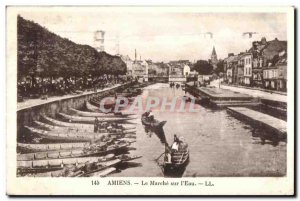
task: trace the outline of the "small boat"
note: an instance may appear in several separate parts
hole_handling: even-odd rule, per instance
[[[116,172],[116,168],[114,167],[110,167],[108,168],[107,168],[103,170],[98,171],[87,175],[86,177],[104,177],[112,173]]]
[[[115,156],[112,154],[108,154],[110,155],[100,157],[88,158],[80,158],[83,160],[75,160],[65,159],[62,161],[64,162],[59,165],[59,161],[55,160],[51,161],[49,159],[49,163],[54,164],[56,165],[48,166],[29,167],[19,166],[18,168],[18,172],[22,174],[27,173],[33,173],[33,175],[29,175],[27,176],[40,177],[60,177],[64,176],[73,177],[82,175],[85,171],[84,172],[84,167],[88,164],[94,164],[98,166],[99,167],[109,167],[117,164],[121,162],[119,159],[115,159]],[[68,171],[67,176],[66,174],[66,170]],[[20,161],[18,162],[23,162],[24,165],[24,161]],[[37,162],[42,162],[40,161],[34,161]]]
[[[41,152],[50,151],[69,150],[83,148],[86,146],[88,146],[89,143],[66,143],[48,144],[31,144],[17,143],[17,149],[22,153],[30,153]]]
[[[75,134],[77,133],[71,134],[67,134],[55,133],[43,130],[25,126],[30,132],[33,136],[38,138],[45,139],[57,142],[84,142],[101,141],[104,139],[117,139],[126,137],[128,138],[134,136],[136,139],[135,132],[131,132],[111,133],[104,133],[106,134],[101,133],[85,134],[87,135],[81,134]]]
[[[165,124],[167,121],[161,121],[161,122],[159,121],[154,119],[153,121],[150,121],[146,118],[148,117],[142,117],[141,120],[144,125],[147,126],[155,128],[162,128]]]
[[[91,104],[89,101],[88,102],[87,100],[85,105],[87,110],[91,112],[95,112],[100,113],[100,108]]]
[[[78,136],[82,136],[87,137],[85,136],[106,135],[111,135],[128,134],[132,134],[136,133],[136,130],[134,129],[130,129],[125,130],[121,129],[98,129],[98,132],[94,133],[96,132],[77,130],[70,130],[72,129],[64,130],[46,130],[28,126],[24,126],[31,132],[36,133],[43,135],[53,135],[57,136],[57,135],[61,136],[70,135],[70,136],[74,135]]]
[[[108,114],[103,113],[91,112],[82,111],[71,108],[69,110],[75,113],[76,115],[86,117],[90,117],[107,118],[123,117],[125,118],[129,116],[131,115],[129,114],[125,114],[119,113],[113,114],[115,113],[106,113]]]
[[[59,115],[68,120],[74,122],[82,123],[86,123],[93,124],[95,120],[95,118],[93,117],[84,117],[69,115],[62,113],[58,113]],[[119,117],[103,118],[99,118],[98,122],[120,122],[129,120],[133,120],[136,118],[123,117],[117,116]]]
[[[98,144],[98,143],[94,145],[94,144],[87,146],[86,147],[73,150],[53,151],[42,152],[34,153],[18,154],[17,157],[17,161],[28,161],[52,159],[56,159],[75,158],[84,157],[95,156],[99,156],[106,155],[112,153],[118,153],[122,151],[126,151],[126,148],[131,144],[124,142],[123,143],[117,144],[113,144],[109,145],[106,143]]]
[[[115,166],[122,162],[121,161],[120,159],[116,159],[108,161],[106,163],[96,164],[95,168],[87,171],[84,171],[81,175],[80,173],[79,177],[88,177],[97,176],[99,173],[102,174],[104,173],[100,173],[101,171],[106,170],[111,167],[114,166]]]
[[[65,127],[56,126],[48,124],[35,120],[34,122],[33,120],[33,123],[40,127],[46,128],[48,130],[60,130],[64,128]]]
[[[94,126],[89,124],[72,123],[60,121],[55,119],[53,119],[44,115],[42,117],[47,121],[58,126],[52,127],[52,126],[48,124],[49,126],[46,125],[45,127],[49,129],[55,128],[55,130],[62,130],[65,132],[69,131],[74,132],[90,132],[94,130]],[[123,130],[129,130],[137,128],[135,127],[122,124],[122,126],[121,126],[117,124],[117,126],[122,127]],[[98,132],[100,132],[99,130]]]
[[[81,129],[92,130],[94,129],[93,125],[86,124],[74,123],[60,121],[49,117],[44,115],[42,115],[42,119],[43,118],[47,121],[55,125],[62,127],[68,127]]]
[[[106,109],[110,109],[114,108],[116,103],[114,99],[111,99],[114,101],[107,102],[109,101],[105,101],[103,104],[103,107]],[[100,104],[102,104],[101,101],[101,99],[97,99],[93,98],[94,99],[90,99],[91,104],[92,104],[98,108],[100,110],[98,111],[102,111],[100,109]]]
[[[34,170],[40,170],[44,169],[45,170],[49,169],[50,172],[51,168],[56,168],[61,169],[66,165],[73,165],[85,163],[89,162],[89,163],[102,161],[104,157],[79,157],[81,158],[77,158],[57,159],[53,159],[41,160],[21,161],[17,161],[17,168],[23,169]]]
[[[171,158],[173,159],[169,163],[167,157],[164,158],[164,162],[163,166],[164,170],[164,175],[167,176],[171,176],[182,175],[189,161],[189,152],[187,148],[186,150],[175,152],[171,154],[172,156]]]
[[[77,134],[75,133],[71,134],[67,134],[55,132],[48,131],[35,128],[27,126],[23,126],[28,129],[32,135],[45,139],[56,141],[65,142],[89,142],[92,140],[99,140],[105,137],[108,137],[108,134],[97,133],[91,134]]]
[[[116,158],[120,159],[122,162],[126,162],[141,158],[143,157],[141,156],[135,156],[137,155],[131,156],[127,154],[123,154],[116,157]]]
[[[73,158],[84,157],[95,155],[99,155],[98,156],[102,155],[106,153],[106,151],[101,151],[105,149],[106,144],[102,144],[104,145],[98,147],[98,150],[93,150],[89,151],[82,148],[71,150],[50,151],[44,152],[32,153],[18,154],[17,157],[17,161],[40,160],[51,159]]]

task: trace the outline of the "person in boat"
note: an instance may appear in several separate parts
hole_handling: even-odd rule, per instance
[[[178,150],[181,151],[186,151],[188,148],[188,146],[186,142],[185,141],[184,137],[182,135],[179,139]]]
[[[148,117],[149,115],[149,111],[147,111],[143,113],[142,116],[144,117]]]
[[[174,134],[174,141],[171,147],[171,149],[173,152],[177,152],[179,147],[179,140],[176,134]]]
[[[171,163],[172,161],[172,151],[167,143],[165,145],[165,151],[166,161],[167,163]]]
[[[149,110],[148,113],[148,117],[147,115],[148,120],[153,121],[154,119],[154,113],[153,115],[152,110]]]
[[[98,132],[99,121],[97,117],[95,117],[94,124],[94,133]]]

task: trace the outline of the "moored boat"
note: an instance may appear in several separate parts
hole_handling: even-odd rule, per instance
[[[47,144],[33,144],[17,143],[17,149],[22,153],[30,153],[39,152],[52,151],[65,150],[69,150],[83,148],[86,146],[88,146],[89,143],[65,143]]]
[[[56,133],[48,131],[35,128],[27,126],[25,126],[30,132],[32,135],[37,137],[54,141],[67,142],[89,142],[93,140],[100,140],[104,138],[104,137],[108,137],[108,134],[97,133],[93,134],[75,134],[77,133],[70,134]]]
[[[91,104],[89,101],[86,101],[85,104],[87,110],[91,112],[95,112],[100,113],[100,108]]]
[[[45,166],[42,164],[46,161],[32,161],[33,167],[24,166],[25,162],[29,161],[19,161],[18,164],[22,164],[22,166],[18,166],[18,173],[20,174],[33,173],[33,175],[29,175],[27,176],[42,177],[57,177],[66,176],[70,177],[79,176],[89,171],[86,167],[90,164],[94,165],[98,167],[109,167],[120,163],[120,160],[115,158],[114,154],[110,154],[105,156],[99,157],[89,157],[74,159],[66,159],[62,160],[62,162],[56,159],[47,161],[51,165]]]
[[[43,123],[43,126],[47,128],[48,129],[52,130],[55,128],[56,131],[71,132],[90,132],[94,130],[94,126],[89,124],[72,123],[68,122],[60,121],[43,115],[42,117],[47,121],[58,126],[52,127],[52,125],[51,125]],[[122,125],[117,124],[117,126],[121,128],[123,130],[131,130],[136,128],[135,126],[131,126],[122,124]],[[98,132],[101,132],[99,129]]]
[[[103,161],[103,157],[84,157],[80,158],[76,158],[58,159],[53,159],[41,160],[21,161],[17,161],[17,168],[23,169],[34,170],[43,170],[41,169],[47,170],[47,169],[51,170],[51,168],[56,168],[61,169],[66,165],[72,165],[81,164],[89,162],[89,163],[96,162],[101,162],[102,159]]]
[[[67,127],[86,130],[93,130],[93,125],[86,124],[74,123],[66,122],[57,120],[52,118],[45,115],[42,115],[42,119],[43,118],[47,121],[55,125],[62,127]]]
[[[126,162],[141,158],[142,158],[142,156],[134,155],[132,156],[127,154],[123,154],[116,157],[116,158],[120,159],[122,162]]]
[[[105,114],[107,113],[90,112],[77,110],[73,108],[68,109],[77,115],[85,117],[91,117],[106,118],[110,118],[123,117],[125,118],[131,115],[132,115],[134,114],[129,114],[115,113],[117,114],[113,113],[109,113]]]
[[[106,143],[98,144],[98,143],[93,146],[93,145],[82,148],[72,150],[56,151],[51,151],[34,153],[18,154],[17,156],[17,160],[20,161],[27,161],[51,159],[75,158],[93,156],[99,156],[106,155],[112,153],[118,153],[122,150],[124,150],[131,144],[124,142],[120,144],[113,144],[109,145]]]
[[[84,117],[69,115],[62,113],[58,113],[59,115],[68,120],[74,122],[82,123],[86,123],[93,124],[95,120],[95,118],[93,117]],[[136,119],[134,118],[129,117],[125,117],[117,116],[119,117],[103,118],[99,118],[99,122],[119,122],[131,120]]]
[[[112,129],[110,130],[100,129],[96,132],[87,131],[75,130],[46,130],[28,126],[24,126],[32,133],[36,133],[41,135],[45,135],[64,136],[82,136],[84,137],[91,136],[93,139],[95,135],[105,136],[109,135],[132,134],[136,133],[136,130],[134,129],[127,130],[119,129]]]
[[[104,168],[106,169],[102,170],[92,173],[88,174],[84,176],[81,177],[104,177],[116,171],[117,169],[114,167],[110,167],[108,168]]]

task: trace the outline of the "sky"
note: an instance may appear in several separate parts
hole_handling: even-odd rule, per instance
[[[250,49],[252,41],[266,37],[268,41],[277,38],[280,40],[287,40],[287,21],[286,14],[280,13],[208,13],[186,12],[156,12],[154,9],[141,12],[135,12],[124,9],[91,9],[79,10],[74,8],[65,10],[51,9],[45,9],[42,11],[30,11],[18,12],[25,19],[32,20],[60,36],[71,40],[79,44],[86,44],[94,46],[94,32],[97,30],[105,30],[105,51],[113,55],[118,53],[117,49],[117,44],[119,44],[119,53],[123,55],[129,55],[133,60],[135,48],[137,50],[138,58],[167,62],[171,60],[187,59],[191,61],[195,61],[200,59],[209,60],[214,45],[219,58],[224,58],[230,53],[238,53]],[[251,38],[243,36],[243,32],[258,32]],[[213,32],[213,39],[203,33],[207,32]]]

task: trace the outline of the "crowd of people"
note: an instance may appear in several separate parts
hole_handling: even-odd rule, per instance
[[[18,100],[20,102],[27,98],[40,98],[45,99],[50,96],[56,96],[68,94],[78,94],[84,91],[88,91],[93,90],[102,89],[109,86],[120,83],[123,83],[132,79],[127,77],[126,78],[118,76],[106,75],[101,76],[97,77],[88,76],[90,77],[79,78],[75,79],[75,77],[71,77],[67,78],[60,77],[55,79],[47,78],[42,79],[38,77],[36,78],[29,77],[19,80],[17,84]]]

